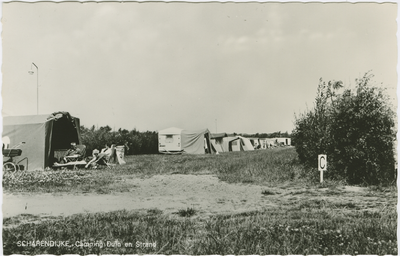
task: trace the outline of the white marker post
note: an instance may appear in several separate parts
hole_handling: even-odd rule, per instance
[[[327,156],[322,154],[318,155],[318,169],[320,172],[320,183],[323,183],[323,172],[327,170]]]

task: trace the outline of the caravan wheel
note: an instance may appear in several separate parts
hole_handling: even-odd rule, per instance
[[[3,172],[13,172],[18,170],[18,168],[14,163],[10,162],[3,164]]]

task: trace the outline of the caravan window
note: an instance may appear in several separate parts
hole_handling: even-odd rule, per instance
[[[168,143],[173,143],[173,135],[166,135],[166,139],[165,142]]]

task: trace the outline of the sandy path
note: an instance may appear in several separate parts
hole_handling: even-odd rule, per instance
[[[3,196],[3,217],[9,217],[21,214],[26,214],[58,216],[62,215],[67,216],[72,214],[90,212],[105,212],[126,209],[126,210],[157,208],[166,212],[175,212],[180,209],[185,209],[188,207],[193,207],[197,210],[205,214],[220,213],[228,212],[233,213],[255,210],[275,205],[264,198],[261,192],[265,188],[261,186],[242,184],[230,184],[218,180],[217,176],[207,175],[160,175],[145,179],[130,179],[125,181],[133,186],[130,192],[106,195],[92,194],[78,195],[62,194],[58,195],[48,194],[34,194],[36,195],[22,194],[15,195],[5,193]]]
[[[33,194],[3,194],[3,217],[10,217],[22,214],[29,214],[45,216],[65,216],[80,213],[106,212],[120,210],[135,210],[156,208],[162,210],[166,213],[176,212],[181,209],[194,208],[203,216],[218,213],[237,213],[287,205],[295,205],[307,200],[323,200],[338,207],[347,207],[347,204],[352,203],[360,209],[383,209],[397,204],[397,192],[377,193],[369,193],[366,188],[344,186],[332,191],[327,188],[306,188],[292,185],[271,188],[249,184],[231,184],[221,181],[215,175],[159,175],[146,179],[133,178],[120,181],[130,185],[130,191],[125,193],[105,194],[89,194],[73,195],[66,193],[54,195],[49,193]],[[262,195],[263,190],[272,191],[272,194]]]

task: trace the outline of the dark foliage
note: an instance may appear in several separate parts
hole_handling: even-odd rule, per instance
[[[112,131],[111,127],[107,126],[96,129],[94,126],[88,128],[81,126],[81,133],[82,143],[86,145],[89,153],[94,149],[99,149],[104,148],[106,143],[120,145],[128,145],[125,149],[125,154],[129,155],[134,154],[154,154],[158,153],[158,137],[157,132],[152,131],[140,132],[135,129],[129,131],[121,128],[117,131]]]
[[[328,170],[327,175],[332,178],[346,179],[349,183],[356,184],[364,183],[373,184],[392,182],[396,179],[394,144],[396,132],[394,128],[395,114],[388,104],[388,98],[382,89],[374,85],[371,79],[374,76],[367,72],[361,79],[356,79],[356,90],[346,89],[341,93],[337,93],[342,86],[342,82],[332,81],[326,83],[321,80],[318,86],[314,109],[296,118],[296,126],[292,136],[296,143],[296,148],[300,161],[311,168],[310,171],[315,171],[318,154],[328,154]]]
[[[291,134],[287,133],[289,132],[283,132],[279,131],[277,132],[269,133],[265,133],[247,134],[238,134],[244,137],[248,137],[253,138],[251,137],[258,138],[291,138]]]

